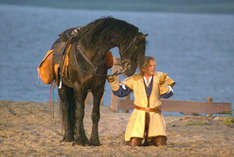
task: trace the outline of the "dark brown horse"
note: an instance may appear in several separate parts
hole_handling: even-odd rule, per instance
[[[55,56],[55,61],[60,65],[60,69],[57,81],[59,96],[61,101],[60,103],[62,111],[62,118],[64,130],[63,141],[73,141],[74,144],[83,145],[87,144],[96,146],[100,145],[98,130],[98,124],[100,117],[100,111],[99,107],[101,98],[104,92],[104,88],[107,71],[107,66],[105,58],[107,52],[114,47],[118,47],[121,59],[122,68],[124,69],[123,74],[129,76],[135,73],[137,66],[140,65],[141,61],[145,54],[145,45],[146,41],[145,39],[146,35],[138,31],[138,28],[133,25],[121,20],[109,17],[98,19],[97,20],[79,29],[75,28],[70,29],[61,34],[59,39],[52,46],[56,53],[62,56],[67,56],[69,61],[64,71],[65,60]],[[84,110],[85,106],[84,101],[87,95],[88,89],[92,92],[94,99],[92,113],[92,122],[93,122],[90,140],[89,141],[85,133],[83,121],[84,115]]]

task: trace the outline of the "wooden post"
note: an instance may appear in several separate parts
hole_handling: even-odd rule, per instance
[[[88,92],[87,96],[85,100],[85,104],[88,105],[93,105],[93,96],[91,92]],[[104,96],[102,96],[100,103],[100,105],[103,105],[104,101]]]
[[[212,103],[213,99],[210,97],[208,97],[207,100],[208,103]],[[206,117],[210,118],[211,117],[214,115],[208,113],[207,115],[206,113]]]
[[[124,104],[121,105],[124,106],[129,106],[130,100],[131,102],[130,95],[131,94],[128,95],[124,98],[123,98],[125,102],[128,102]],[[122,109],[124,113],[129,113],[129,110],[131,109],[122,107],[121,109]]]
[[[111,100],[110,109],[115,112],[118,112],[119,110],[119,98],[112,93]],[[120,60],[120,58],[113,57],[113,63],[114,61],[112,69],[112,74],[115,73],[115,72],[120,70],[120,64],[119,66]],[[119,81],[120,80],[120,76],[118,75],[119,76],[115,76],[115,80]]]

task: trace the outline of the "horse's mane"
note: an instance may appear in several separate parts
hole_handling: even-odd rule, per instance
[[[81,41],[84,47],[85,46],[86,48],[90,47],[95,49],[95,46],[98,45],[97,41],[107,41],[111,40],[110,37],[116,36],[116,38],[119,38],[124,37],[123,40],[127,42],[128,41],[132,39],[136,34],[138,32],[138,28],[137,27],[122,20],[117,19],[110,17],[105,17],[96,20],[83,27],[81,31],[82,41]]]

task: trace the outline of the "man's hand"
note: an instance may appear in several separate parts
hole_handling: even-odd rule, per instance
[[[109,83],[111,83],[115,81],[115,79],[113,75],[107,75],[106,78]]]

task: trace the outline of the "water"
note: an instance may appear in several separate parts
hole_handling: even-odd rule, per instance
[[[149,33],[146,54],[154,56],[157,62],[157,70],[167,72],[177,83],[174,89],[175,95],[170,99],[181,100],[206,101],[206,97],[212,97],[214,102],[231,102],[233,107],[234,101],[234,93],[233,95],[234,82],[234,15],[200,14],[178,14],[170,13],[138,12],[101,11],[79,10],[71,10],[44,8],[24,7],[5,5],[0,5],[0,83],[0,100],[29,101],[49,101],[50,95],[50,87],[37,80],[37,67],[47,51],[55,40],[58,34],[68,28],[76,26],[83,26],[96,19],[105,16],[111,16],[125,20],[139,27],[142,32]],[[104,100],[105,105],[110,105],[110,88],[107,84]],[[113,56],[118,56],[115,48]]]

